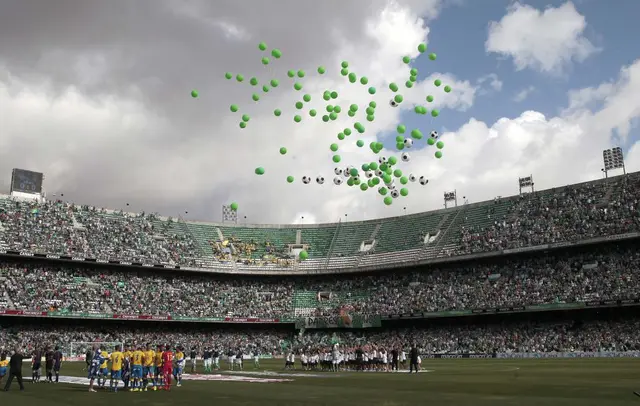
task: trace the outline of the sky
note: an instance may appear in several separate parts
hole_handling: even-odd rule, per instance
[[[518,193],[518,177],[533,175],[536,190],[601,178],[602,150],[622,146],[628,172],[640,170],[640,48],[639,1],[617,0],[614,8],[599,0],[574,1],[370,0],[365,8],[360,0],[314,2],[301,0],[230,1],[178,0],[1,0],[0,9],[0,192],[8,193],[12,167],[44,172],[46,193],[82,204],[183,217],[188,220],[221,221],[221,205],[238,202],[241,223],[304,223],[361,220],[443,208],[443,192],[454,190],[471,203]],[[429,178],[429,184],[409,183],[409,194],[386,206],[375,188],[365,191],[333,183],[335,167],[357,166],[384,157],[398,156],[406,151],[411,159],[398,165],[404,173]],[[444,144],[442,159],[434,157],[435,147],[416,139],[412,148],[397,152],[394,141],[399,123],[427,134],[436,130]],[[377,103],[374,122],[357,115],[367,130],[338,141],[337,134],[355,122],[344,113],[352,103],[360,105],[359,115],[371,100]],[[326,123],[320,119],[327,103],[322,98],[323,90],[335,90],[340,96],[332,102],[344,109],[337,120]],[[351,84],[340,72],[341,61],[349,61],[349,71],[368,78],[369,85]],[[282,50],[282,57],[263,66],[258,43]],[[267,93],[251,87],[248,79],[255,76],[262,84],[276,77],[281,85]],[[305,70],[301,91],[295,91],[287,70]],[[397,107],[390,106],[392,81],[398,84],[405,100]],[[307,92],[312,96],[295,124],[296,103]],[[414,114],[416,104],[440,111],[437,118]],[[411,67],[419,71],[413,88],[405,86]],[[331,142],[339,144],[340,164],[332,162]],[[225,80],[225,72],[242,73],[246,81]],[[376,156],[367,145],[381,141],[386,148]],[[251,115],[246,129],[239,128],[241,114]],[[423,41],[429,50],[421,55],[417,47]],[[307,115],[310,108],[321,111],[315,119]],[[254,175],[255,167],[264,167],[265,175]],[[375,96],[367,94],[367,86],[377,87]],[[258,103],[251,101],[253,92],[262,95]],[[318,65],[327,68],[324,76],[317,73]],[[313,179],[309,185],[301,182],[303,175]],[[240,112],[230,112],[231,103],[239,106]],[[433,51],[438,56],[434,62],[426,56]],[[357,138],[365,142],[363,149],[356,146]],[[434,102],[426,103],[426,95],[434,95]],[[189,96],[195,88],[200,97]]]

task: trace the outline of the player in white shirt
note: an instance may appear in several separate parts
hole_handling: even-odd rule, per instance
[[[338,347],[338,344],[334,344],[332,352],[331,360],[332,362],[331,370],[335,372],[336,371],[338,371],[339,359],[339,355],[340,355]]]
[[[256,369],[260,368],[260,364],[259,359],[260,356],[258,350],[254,350],[253,352],[254,364],[254,368],[256,368]]]
[[[388,353],[385,351],[387,350],[383,350],[381,355],[382,357],[382,365],[383,371],[388,372],[389,361],[388,358]]]
[[[400,363],[403,369],[407,368],[406,367],[406,364],[407,354],[403,349],[400,354]]]
[[[235,353],[234,353],[230,351],[228,355],[228,359],[229,367],[230,370],[234,370],[235,360],[236,356]]]

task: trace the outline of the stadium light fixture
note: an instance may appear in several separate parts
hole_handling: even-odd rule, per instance
[[[444,204],[445,208],[449,208],[449,206],[450,202],[454,202],[455,207],[457,207],[457,191],[455,190],[451,192],[444,192]]]
[[[523,193],[523,189],[529,189],[529,192],[532,193],[534,192],[534,183],[532,175],[527,176],[519,178],[519,194],[522,195]]]
[[[603,150],[603,158],[604,166],[603,170],[606,178],[608,178],[608,171],[616,169],[622,169],[624,174],[626,175],[626,170],[624,162],[623,153],[621,147],[614,147],[614,148]]]

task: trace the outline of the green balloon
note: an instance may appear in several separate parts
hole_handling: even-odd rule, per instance
[[[360,78],[360,83],[363,85],[367,85],[368,83],[368,78],[363,76],[363,77]]]
[[[437,79],[434,81],[434,85],[437,87],[438,87],[442,84],[441,80]]]
[[[332,99],[336,99],[338,97],[338,93],[336,91],[332,91],[331,94],[330,93]]]
[[[409,193],[408,189],[406,188],[401,188],[400,192],[401,196],[407,196]]]
[[[294,177],[292,176],[287,176],[287,182],[289,183],[293,183],[294,181]]]
[[[417,76],[411,75],[409,79],[410,81],[415,83],[417,80]]]
[[[399,104],[400,102],[401,104],[403,100],[403,96],[399,94],[395,95],[394,98],[395,102]]]
[[[375,120],[375,116],[373,115],[367,115],[366,117],[367,121],[372,122]]]
[[[358,110],[358,106],[355,104],[351,104],[349,110],[355,112]]]
[[[379,194],[383,195],[383,196],[387,194],[388,191],[386,187],[382,187],[378,190]]]
[[[337,137],[338,137],[339,140],[344,140],[345,138],[345,134],[341,132],[342,133],[339,133]]]
[[[323,74],[327,71],[326,70],[323,66],[319,66],[317,70],[317,71],[319,74]]]
[[[431,146],[435,144],[437,142],[432,138],[428,138],[427,140],[427,144]]]
[[[279,109],[275,109],[274,111],[274,115],[278,117],[281,116],[281,110]]]
[[[434,53],[430,53],[429,55],[429,59],[433,61],[435,61],[437,57],[438,56]]]
[[[270,85],[275,88],[276,87],[279,85],[279,81],[277,79],[273,79],[270,81]]]
[[[269,87],[266,85],[265,84],[262,88],[263,92],[267,93],[269,91]]]
[[[436,144],[436,146],[438,149],[442,149],[444,147],[444,143],[442,141],[438,141]]]
[[[338,114],[341,112],[341,107],[339,105],[335,105],[337,106],[334,106],[334,111],[337,115]]]
[[[299,258],[300,260],[304,260],[308,259],[309,255],[307,251],[303,250],[302,249],[299,253]]]
[[[278,49],[273,49],[271,53],[271,54],[274,58],[278,59],[282,56],[282,52]]]
[[[285,147],[281,147],[279,150],[279,151],[281,155],[285,155],[287,153],[287,149]]]
[[[287,76],[291,78],[295,77],[296,72],[293,70],[288,70],[287,72]]]
[[[343,76],[347,76],[349,73],[348,69],[341,69],[341,75]]]
[[[400,178],[402,175],[403,174],[401,170],[399,169],[397,169],[393,171],[393,175],[397,178]]]
[[[333,162],[335,163],[339,163],[341,161],[341,157],[338,155],[334,155],[332,158]]]
[[[338,151],[339,147],[338,144],[334,143],[330,145],[330,150],[334,152]]]
[[[254,94],[253,93],[252,98],[255,101],[259,101],[260,99],[260,98],[258,94]]]
[[[357,168],[351,168],[350,172],[349,173],[350,175],[355,177],[356,176],[357,176],[359,172],[358,172]]]
[[[406,176],[402,176],[401,178],[400,176],[400,182],[401,184],[406,185],[408,182],[408,178]]]
[[[303,97],[304,102],[310,102],[311,100],[311,95],[307,94],[306,93]]]
[[[410,75],[413,76],[417,76],[418,72],[419,71],[415,68],[412,68],[410,71]]]
[[[349,63],[346,61],[342,61],[341,66],[341,67],[346,69],[347,67],[348,69]]]
[[[247,122],[250,120],[250,116],[246,114],[245,114],[243,115],[242,116],[242,121]]]
[[[432,117],[437,117],[439,115],[439,111],[436,109],[432,110],[431,113]]]
[[[432,95],[428,95],[426,98],[427,102],[433,102],[434,98]]]
[[[295,107],[298,109],[302,109],[304,105],[303,102],[298,101],[298,102],[295,103]]]
[[[267,57],[263,57],[261,60],[263,65],[268,65],[270,61],[271,60]]]
[[[323,95],[323,99],[326,101],[329,101],[331,98],[330,92],[326,91]]]
[[[304,70],[298,70],[297,72],[297,76],[300,78],[304,78],[305,77],[305,73]]]
[[[395,140],[397,143],[401,143],[405,141],[403,140],[406,139],[402,136],[398,135],[399,136],[396,136]]]
[[[390,165],[394,165],[397,164],[397,158],[394,156],[392,156],[388,158],[388,162]]]
[[[409,80],[405,82],[405,86],[408,88],[412,88],[413,86],[413,82]]]
[[[397,92],[398,91],[398,87],[397,84],[396,84],[392,82],[392,83],[389,84],[389,89],[393,91],[393,92]]]
[[[294,85],[294,89],[298,91],[302,89],[303,87],[301,83],[296,82]]]
[[[252,86],[256,86],[258,83],[258,79],[254,77],[252,77],[249,82]]]
[[[444,91],[447,93],[451,92],[452,88],[451,87],[447,85],[447,86],[444,87]]]
[[[378,169],[378,163],[376,162],[373,162],[369,163],[369,166],[370,170],[374,170]]]
[[[377,105],[375,101],[371,101],[369,104],[369,108],[370,107],[375,109],[377,106]]]
[[[409,64],[411,60],[412,59],[408,56],[404,56],[402,59],[405,64]]]
[[[383,201],[385,205],[389,206],[390,205],[394,202],[393,201],[392,197],[388,196],[386,196]]]
[[[242,129],[246,128],[247,125],[246,122],[240,122],[239,125],[241,129],[242,127]]]
[[[366,111],[366,114],[370,115],[375,114],[375,109],[369,106],[370,107],[367,107],[365,111]]]
[[[255,170],[255,174],[259,175],[263,175],[265,172],[264,168],[260,167],[257,167]]]
[[[396,147],[398,150],[402,150],[406,147],[405,146],[403,142],[400,142],[396,143]]]
[[[389,184],[391,181],[392,180],[390,175],[389,175],[385,173],[384,175],[383,173],[382,179],[385,184]]]
[[[414,112],[417,114],[422,114],[422,106],[416,105],[414,108]]]
[[[365,163],[364,162],[361,166],[361,169],[364,171],[369,171],[370,169],[369,164]]]
[[[259,50],[261,51],[265,51],[267,48],[267,46],[265,42],[260,42],[258,46]]]
[[[238,210],[238,203],[234,202],[233,201],[230,205],[231,210],[236,211]]]
[[[311,117],[315,117],[317,115],[317,111],[315,109],[311,109],[309,112],[309,114]]]
[[[353,186],[354,184],[354,180],[351,178],[350,177],[347,181],[347,185],[349,186]]]
[[[350,81],[353,80],[353,82],[357,81],[357,75],[354,73],[352,72],[348,74],[349,79]]]
[[[191,95],[193,98],[197,98],[199,94],[198,95],[198,91],[194,90],[191,91]]]
[[[435,157],[439,159],[442,158],[443,155],[441,151],[436,151],[435,153]]]
[[[239,82],[243,82],[244,80],[244,76],[240,74],[237,74],[236,76],[236,80]]]
[[[300,115],[295,115],[294,118],[294,122],[299,123],[301,122],[302,118]]]
[[[233,103],[230,107],[231,112],[237,112],[238,110],[238,106],[234,104]]]
[[[324,122],[328,122],[330,120],[328,115],[324,115],[323,114],[322,119]]]
[[[332,112],[329,114],[329,118],[333,121],[335,121],[338,117],[338,115],[334,112]]]
[[[363,147],[364,145],[364,141],[362,140],[358,140],[356,143],[357,146],[359,147]]]
[[[376,93],[376,88],[374,87],[369,87],[368,92],[368,93],[372,95]]]
[[[425,52],[427,48],[427,45],[424,43],[422,43],[418,45],[418,51],[421,53]]]
[[[368,189],[368,185],[366,183],[362,183],[361,185],[360,183],[360,188],[362,191],[366,191]]]
[[[415,129],[411,131],[411,137],[418,140],[423,138],[423,135],[419,129]]]
[[[225,78],[228,80],[232,79],[233,75],[232,73],[228,72],[225,73]]]
[[[330,105],[330,104],[326,106],[326,111],[330,113],[334,111],[334,109],[333,105]]]
[[[406,131],[406,126],[401,124],[397,126],[397,132],[400,134],[404,134]]]
[[[352,132],[350,128],[345,128],[344,131],[343,131],[346,136],[350,136]]]

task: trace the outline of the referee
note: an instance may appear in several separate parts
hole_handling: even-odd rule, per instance
[[[4,391],[8,391],[15,376],[21,391],[24,391],[24,387],[22,377],[22,369],[24,356],[20,353],[19,349],[16,348],[13,355],[11,356],[9,364],[10,366],[9,376],[5,385]]]

